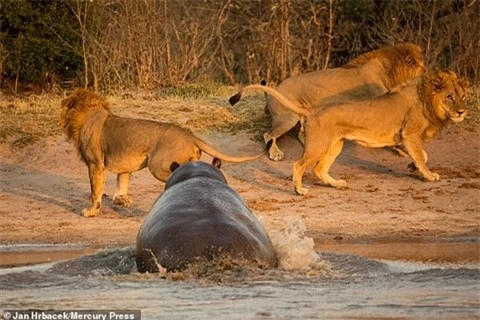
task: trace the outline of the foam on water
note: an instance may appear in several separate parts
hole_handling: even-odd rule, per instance
[[[297,272],[309,275],[331,275],[331,270],[330,266],[314,249],[314,241],[312,238],[305,236],[306,228],[301,218],[297,217],[288,217],[284,219],[284,230],[279,230],[275,229],[267,230],[276,251],[279,262],[279,268],[283,270]]]

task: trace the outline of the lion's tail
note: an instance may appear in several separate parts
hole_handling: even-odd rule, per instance
[[[257,89],[266,92],[274,98],[290,111],[297,114],[301,116],[307,116],[310,110],[302,108],[298,106],[293,102],[278,91],[277,90],[267,86],[252,84],[254,85],[249,85],[243,88],[236,94],[229,98],[229,102],[232,106],[240,100],[243,93],[244,92]]]
[[[267,143],[266,149],[262,152],[258,154],[253,156],[249,156],[237,157],[224,154],[219,151],[215,149],[204,141],[200,139],[195,137],[195,145],[204,152],[215,158],[218,158],[224,161],[234,163],[238,163],[255,160],[259,158],[265,154],[271,146],[271,142]]]

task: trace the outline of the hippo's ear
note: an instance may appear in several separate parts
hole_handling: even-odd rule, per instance
[[[212,165],[218,168],[219,170],[221,166],[221,160],[218,158],[214,158],[212,161]]]
[[[170,166],[170,171],[173,172],[179,167],[181,166],[176,162],[172,162]]]

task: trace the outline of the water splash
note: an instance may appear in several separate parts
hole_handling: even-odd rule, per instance
[[[158,265],[160,272],[155,274],[138,274],[135,259],[135,248],[131,247],[100,250],[94,254],[82,256],[74,259],[58,262],[46,270],[48,274],[55,274],[67,276],[102,277],[112,276],[139,280],[143,279],[162,278],[175,281],[194,279],[203,279],[215,282],[229,282],[260,281],[292,279],[332,276],[331,265],[323,259],[314,249],[314,243],[313,239],[305,236],[306,228],[301,218],[285,218],[283,228],[273,227],[264,222],[277,254],[279,262],[279,269],[270,269],[250,261],[239,260],[228,257],[220,257],[212,261],[199,261],[182,272],[168,272],[162,266]]]
[[[288,217],[284,219],[284,230],[279,230],[273,229],[267,230],[277,253],[279,261],[279,269],[301,273],[311,276],[326,275],[331,275],[332,273],[330,266],[314,249],[314,242],[312,238],[305,236],[306,228],[301,218],[297,217]]]

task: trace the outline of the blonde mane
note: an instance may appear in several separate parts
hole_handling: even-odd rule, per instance
[[[415,66],[419,65],[423,66],[422,49],[417,45],[409,43],[405,43],[383,48],[365,53],[355,58],[345,65],[344,68],[356,68],[361,66],[374,59],[378,59],[382,64],[385,70],[385,74],[382,80],[387,88],[391,90],[401,84],[403,84],[412,78],[411,73]]]

